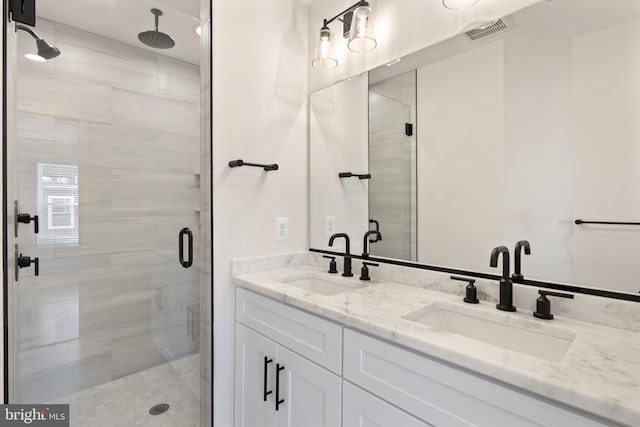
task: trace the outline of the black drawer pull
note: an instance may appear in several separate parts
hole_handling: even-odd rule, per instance
[[[276,411],[278,411],[281,404],[285,402],[285,400],[284,399],[280,399],[280,371],[284,370],[285,368],[286,367],[279,365],[281,364],[276,364],[277,369],[276,376],[276,402],[275,407]]]
[[[272,393],[272,390],[267,391],[267,384],[268,364],[273,362],[273,360],[268,358],[266,355],[264,358],[264,373],[263,394],[263,398],[266,403],[267,399],[267,396]]]

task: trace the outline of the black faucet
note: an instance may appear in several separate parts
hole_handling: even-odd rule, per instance
[[[521,240],[516,243],[514,251],[515,257],[515,272],[511,277],[514,282],[521,282],[525,279],[521,271],[521,260],[522,254],[521,252],[523,248],[526,255],[530,255],[531,253],[530,243],[526,240]]]
[[[382,240],[382,236],[380,232],[376,230],[372,230],[365,232],[363,240],[363,252],[362,256],[367,259],[369,255],[368,250],[368,242],[373,243]],[[369,240],[369,236],[373,236],[371,235],[376,235],[376,240]]]
[[[512,312],[516,311],[516,307],[513,304],[513,285],[510,276],[510,257],[508,248],[504,246],[500,246],[493,249],[490,260],[490,266],[496,268],[498,264],[498,259],[501,253],[503,256],[503,273],[502,278],[500,281],[500,300],[496,307],[499,310]]]
[[[341,237],[345,238],[346,244],[346,249],[344,257],[344,271],[342,276],[347,277],[353,277],[352,268],[352,258],[350,252],[350,240],[349,236],[345,233],[336,233],[331,236],[329,242],[329,246],[332,247],[335,239]]]
[[[373,219],[369,219],[369,223],[375,225],[375,231],[380,231],[380,225],[378,220]],[[368,242],[372,243],[375,243],[382,240],[382,236],[380,235],[378,238],[377,236],[375,240],[372,239]]]

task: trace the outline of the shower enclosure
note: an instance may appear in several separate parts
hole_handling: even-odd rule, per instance
[[[371,219],[378,222],[383,239],[371,245],[370,253],[377,256],[417,261],[417,222],[416,149],[416,70],[371,85],[369,89],[369,170],[372,176],[369,186],[369,214]]]
[[[209,2],[146,1],[110,2],[38,0],[37,34],[60,50],[59,57],[35,63],[24,56],[35,52],[33,36],[14,30],[15,22],[5,19],[5,91],[6,105],[4,191],[5,309],[8,319],[5,341],[5,400],[11,403],[70,403],[71,425],[142,425],[153,422],[179,426],[211,425],[211,292],[210,79]],[[163,2],[163,31],[173,32],[179,51],[159,50],[143,46],[134,35],[149,28],[149,9]],[[119,17],[118,6],[141,18],[130,43],[119,19],[111,22],[116,31],[84,29],[77,18],[60,16],[60,10],[72,10],[86,20],[91,12],[105,19]],[[168,411],[158,416],[148,413],[155,404],[169,404]]]

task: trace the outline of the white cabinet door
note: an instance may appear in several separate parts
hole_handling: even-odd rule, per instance
[[[341,378],[327,370],[279,345],[278,350],[278,367],[283,368],[279,373],[279,399],[284,401],[279,405],[277,413],[277,427],[341,427]]]
[[[343,427],[432,427],[432,425],[424,422],[404,412],[390,404],[368,393],[344,380],[343,385]]]
[[[236,322],[235,392],[235,427],[276,427],[276,412],[274,408],[275,403],[274,399],[275,391],[274,374],[278,348],[276,343]],[[270,393],[265,397],[265,391]]]

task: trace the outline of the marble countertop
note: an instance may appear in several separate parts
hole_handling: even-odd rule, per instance
[[[328,297],[278,281],[293,275],[311,272],[329,276],[324,268],[313,264],[235,275],[234,283],[239,286],[335,321],[344,325],[479,373],[539,395],[620,423],[633,426],[640,426],[640,333],[593,324],[558,316],[552,322],[534,319],[528,310],[504,314],[504,323],[526,324],[533,329],[539,328],[542,332],[556,329],[561,332],[576,336],[566,355],[559,361],[549,361],[434,329],[402,317],[425,308],[429,304],[455,304],[476,316],[493,317],[498,313],[493,303],[483,301],[477,305],[462,304],[460,296],[392,282],[371,280],[366,287]],[[360,284],[356,276],[347,280]]]

